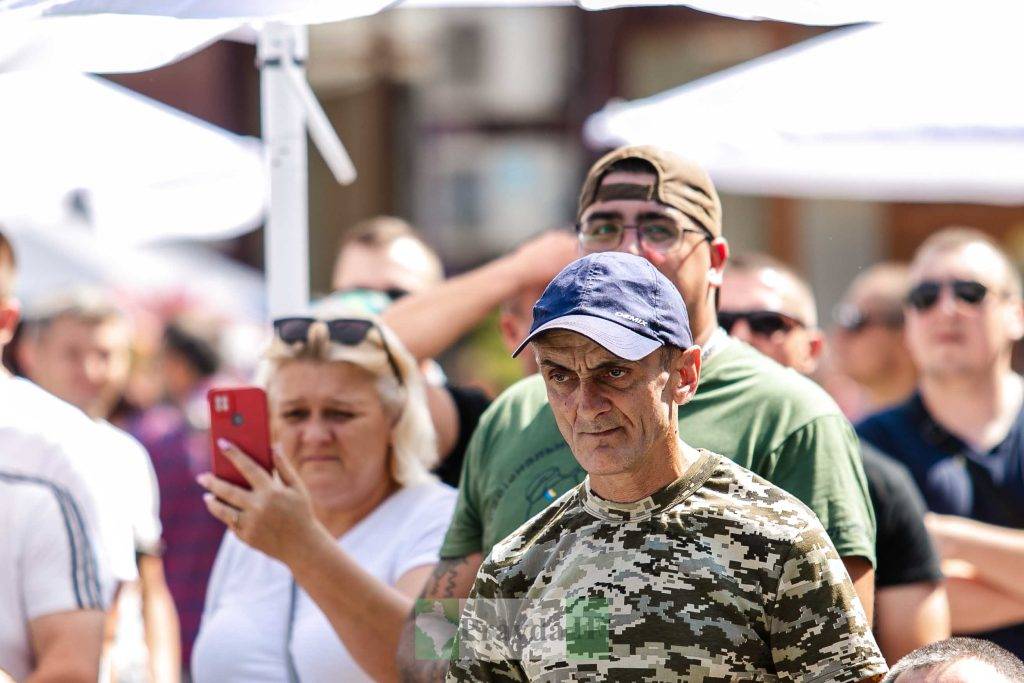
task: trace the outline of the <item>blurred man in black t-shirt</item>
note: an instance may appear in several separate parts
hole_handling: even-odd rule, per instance
[[[910,475],[903,466],[869,446],[862,445],[863,464],[877,524],[874,623],[876,640],[890,665],[915,648],[950,636],[949,610],[937,554],[924,524],[925,506]],[[739,255],[731,258],[721,291],[719,322],[735,337],[745,341],[782,364],[806,374],[813,372],[824,349],[824,336],[818,328],[815,302],[812,291],[805,281],[791,269],[770,257],[759,255]]]

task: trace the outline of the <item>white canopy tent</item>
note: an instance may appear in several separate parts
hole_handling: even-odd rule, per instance
[[[237,321],[260,323],[266,314],[262,279],[259,272],[200,244],[189,243],[134,245],[96,240],[88,225],[68,221],[58,232],[13,225],[7,228],[18,256],[19,270],[16,293],[28,312],[41,300],[57,291],[84,285],[109,287],[115,291],[129,293],[135,301],[171,296],[191,301],[202,301],[204,310],[228,316]]]
[[[593,148],[655,142],[704,163],[721,189],[742,194],[823,197],[881,201],[933,201],[1024,204],[1024,88],[1020,88],[1019,28],[1024,20],[1024,8],[1018,7],[968,21],[936,21],[929,25],[889,23],[834,32],[641,101],[611,104],[588,119],[584,137]]]
[[[259,48],[262,90],[263,136],[270,169],[270,207],[267,225],[267,284],[270,314],[274,315],[303,308],[308,300],[308,236],[305,132],[307,128],[339,182],[351,182],[355,175],[352,164],[313,96],[302,71],[306,55],[306,25],[366,16],[397,6],[491,5],[532,7],[553,4],[542,0],[483,0],[476,4],[465,0],[439,1],[347,0],[333,3],[314,0],[53,0],[0,0],[0,20],[6,15],[20,24],[23,19],[38,21],[39,41],[48,42],[46,23],[60,17],[65,32],[72,21],[90,21],[94,32],[101,29],[99,21],[108,17],[146,20],[169,17],[184,20],[190,31],[205,21],[223,22],[225,32],[252,25],[260,30]],[[820,24],[838,24],[888,19],[896,10],[883,0],[703,0],[638,2],[614,0],[578,0],[583,8],[603,9],[641,4],[679,4],[725,15]],[[156,49],[148,46],[142,59],[125,44],[124,32],[118,40],[126,47],[118,54],[102,49],[102,71],[129,71],[152,68]],[[209,36],[193,36],[194,43],[168,30],[163,50],[183,56],[209,42]],[[28,47],[18,51],[17,68],[33,68],[29,54],[50,55],[48,66],[76,61],[54,58],[54,49]],[[96,52],[80,42],[82,70],[95,70]],[[900,9],[924,0],[906,0]]]
[[[137,245],[177,239],[225,239],[250,231],[261,222],[265,205],[265,177],[259,140],[233,134],[103,79],[74,73],[18,72],[0,75],[0,121],[0,218],[9,223],[31,224],[43,228],[64,222],[76,212],[89,222],[97,238],[110,244]]]

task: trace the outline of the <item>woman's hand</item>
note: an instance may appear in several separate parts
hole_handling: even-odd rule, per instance
[[[210,493],[204,494],[204,501],[211,514],[231,528],[239,539],[254,548],[289,565],[296,559],[318,534],[328,533],[314,516],[310,497],[294,468],[276,448],[273,457],[276,473],[271,475],[233,444],[221,438],[216,445],[249,483],[252,489],[248,490],[234,485],[209,473],[200,474],[196,481]]]

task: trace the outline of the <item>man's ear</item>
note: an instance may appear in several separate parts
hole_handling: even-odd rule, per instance
[[[1020,341],[1024,336],[1024,303],[1016,302],[1006,307],[1006,323],[1010,338],[1015,342]]]
[[[502,310],[499,316],[499,328],[502,340],[507,350],[511,353],[517,348],[522,339],[519,327],[516,323],[516,317]]]
[[[675,353],[671,369],[672,375],[675,380],[675,384],[673,388],[673,402],[681,406],[691,400],[696,393],[698,388],[701,363],[701,347],[694,345],[687,349]]]
[[[723,280],[725,267],[730,254],[730,250],[728,242],[725,237],[718,237],[711,241],[709,245],[711,256],[711,267],[709,271],[709,281],[712,286],[717,287],[721,287]]]
[[[819,329],[815,328],[806,330],[807,342],[808,345],[807,354],[803,362],[804,367],[797,369],[803,374],[811,374],[816,371],[825,349],[825,334]]]
[[[6,345],[12,340],[20,318],[20,303],[16,298],[10,297],[0,302],[0,346]]]

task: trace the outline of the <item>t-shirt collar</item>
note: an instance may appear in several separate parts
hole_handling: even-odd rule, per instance
[[[686,499],[705,483],[718,463],[718,456],[700,448],[698,460],[678,479],[649,496],[634,502],[615,502],[604,499],[592,491],[589,475],[583,482],[580,493],[584,509],[594,516],[607,521],[627,522],[644,520],[661,513]]]
[[[920,392],[915,391],[907,402],[907,407],[912,420],[917,427],[917,431],[925,441],[944,452],[958,452],[964,450],[967,446],[960,438],[950,432],[934,419],[927,409]]]

